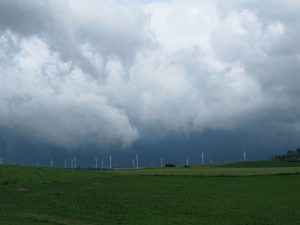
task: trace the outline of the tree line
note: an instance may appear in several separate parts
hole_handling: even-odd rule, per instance
[[[300,160],[300,148],[295,149],[297,150],[288,150],[286,154],[278,155],[274,155],[276,156],[272,157],[272,160]]]

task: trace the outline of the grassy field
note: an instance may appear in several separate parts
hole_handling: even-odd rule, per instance
[[[261,162],[229,163],[210,166],[197,166],[189,168],[164,168],[133,170],[122,170],[104,171],[39,168],[4,166],[0,166],[0,225],[44,225],[48,224],[63,225],[79,225],[83,224],[112,225],[118,224],[129,225],[181,225],[185,224],[222,225],[295,225],[300,224],[300,214],[299,210],[300,202],[299,192],[300,184],[300,163],[287,163],[260,161]]]

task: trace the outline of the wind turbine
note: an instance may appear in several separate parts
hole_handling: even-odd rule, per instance
[[[95,169],[99,168],[98,167],[98,160],[99,159],[95,158]]]
[[[187,159],[186,162],[186,166],[189,166],[189,159]]]
[[[164,159],[162,158],[160,158],[160,163],[161,169],[163,167],[163,163]]]
[[[135,167],[135,160],[133,158],[132,163],[134,169]]]
[[[74,155],[74,168],[76,169],[77,168],[76,161],[76,157]]]
[[[67,161],[65,159],[64,166],[65,170],[67,167]]]
[[[52,158],[50,162],[51,168],[53,168],[53,160]]]
[[[246,154],[247,153],[243,152],[243,161],[246,161]]]
[[[3,159],[2,154],[0,160],[0,165],[3,165]]]
[[[102,159],[101,165],[102,163],[101,168],[104,169],[104,161]]]
[[[112,167],[112,158],[110,154],[109,161],[109,166],[111,170]]]
[[[137,170],[139,167],[139,163],[138,154],[136,154],[136,166]]]
[[[71,166],[72,170],[74,167],[73,163],[73,159],[71,159]]]
[[[201,155],[202,161],[202,165],[204,165],[204,153],[202,151]]]

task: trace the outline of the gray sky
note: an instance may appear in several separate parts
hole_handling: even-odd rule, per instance
[[[300,72],[300,2],[296,0],[276,0],[263,2],[256,0],[229,1],[215,0],[134,1],[114,0],[0,0],[0,135],[2,155],[19,156],[21,162],[25,154],[29,158],[33,155],[55,155],[59,158],[77,151],[84,157],[112,152],[122,152],[126,158],[138,151],[151,159],[163,154],[175,160],[184,157],[198,157],[201,148],[220,161],[239,158],[241,152],[246,150],[253,158],[268,157],[275,153],[299,146],[300,130]]]

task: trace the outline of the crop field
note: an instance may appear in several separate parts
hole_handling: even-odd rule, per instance
[[[118,225],[182,225],[186,224],[209,225],[295,225],[300,224],[300,198],[299,194],[300,186],[300,162],[277,162],[261,161],[259,162],[231,163],[207,166],[196,166],[189,168],[156,168],[135,170],[131,169],[100,170],[35,168],[16,166],[0,166],[0,225],[45,225],[49,224],[58,225]]]

